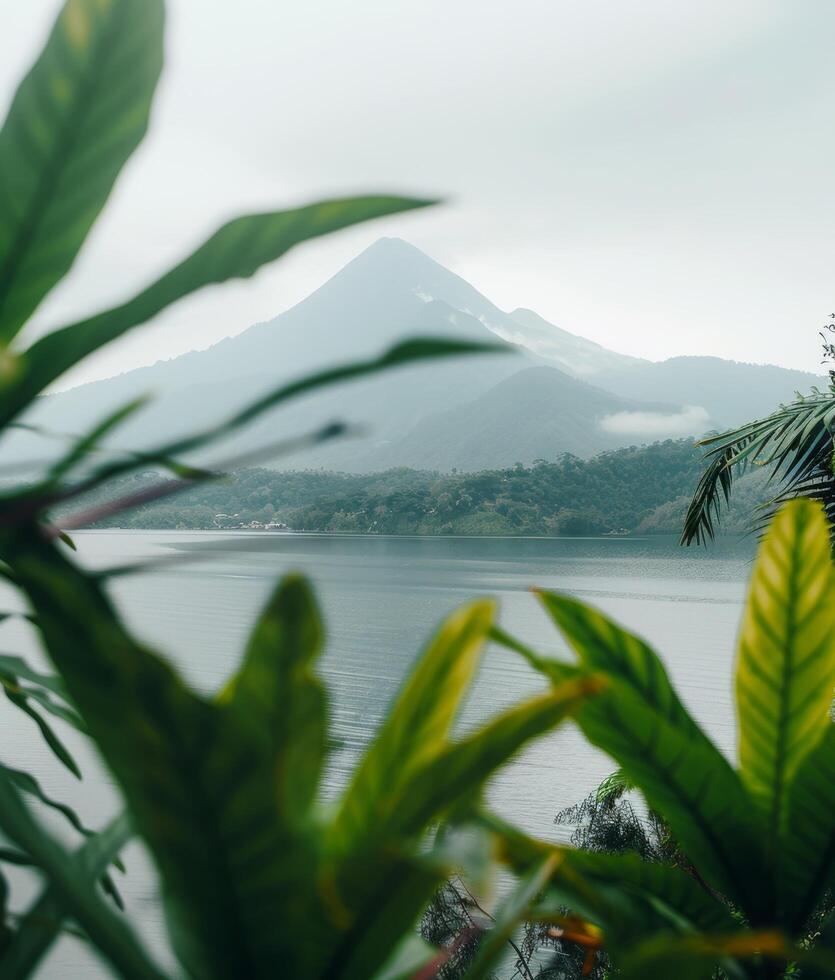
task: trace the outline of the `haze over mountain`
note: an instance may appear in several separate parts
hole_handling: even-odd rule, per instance
[[[28,421],[63,432],[82,432],[125,401],[150,392],[156,398],[113,437],[111,444],[139,450],[218,420],[274,385],[324,367],[376,354],[407,337],[426,335],[481,341],[505,339],[509,352],[420,365],[302,399],[289,408],[264,419],[236,439],[234,446],[214,450],[212,459],[314,429],[336,418],[368,427],[367,437],[324,445],[278,464],[296,467],[314,466],[362,472],[398,465],[444,470],[505,466],[569,452],[585,457],[620,446],[700,433],[763,413],[820,379],[798,372],[706,358],[678,358],[659,364],[619,354],[549,323],[528,309],[504,313],[468,283],[401,239],[380,239],[301,303],[279,316],[209,348],[44,398]],[[4,458],[35,459],[46,453],[42,440],[21,432],[4,447]]]

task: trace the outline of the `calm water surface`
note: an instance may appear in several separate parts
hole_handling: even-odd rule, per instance
[[[669,538],[557,539],[370,537],[293,534],[119,531],[78,533],[79,554],[92,568],[187,554],[198,560],[115,580],[113,592],[128,622],[148,642],[167,653],[195,687],[208,692],[218,689],[240,658],[248,628],[278,575],[300,569],[312,578],[324,609],[329,640],[322,667],[332,692],[332,726],[343,747],[331,758],[325,792],[335,793],[374,730],[406,670],[435,624],[454,607],[476,596],[496,596],[503,626],[540,650],[558,652],[565,648],[528,589],[533,585],[568,591],[593,603],[659,648],[684,701],[707,731],[728,752],[733,753],[734,735],[731,683],[734,638],[753,547],[749,541],[725,541],[707,551],[683,551]],[[494,808],[529,831],[555,840],[566,832],[552,823],[555,811],[585,796],[614,765],[585,744],[571,727],[538,741],[495,779],[489,795]],[[83,784],[62,776],[25,719],[6,709],[4,716],[4,760],[30,768],[50,790],[73,802],[91,824],[98,827],[117,806],[113,787],[82,743],[69,737],[84,763]],[[542,681],[515,655],[490,649],[461,720],[466,728],[543,687]],[[166,961],[164,931],[155,899],[153,876],[138,844],[128,852],[129,875],[120,882],[127,902],[148,941]],[[43,975],[71,980],[106,975],[74,939],[55,947]],[[4,652],[36,651],[35,641],[20,622],[1,625]]]

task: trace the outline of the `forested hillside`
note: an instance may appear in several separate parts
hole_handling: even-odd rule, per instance
[[[442,475],[405,469],[365,475],[311,471],[281,472],[265,469],[245,469],[222,481],[203,485],[173,498],[123,514],[103,524],[137,528],[194,528],[233,527],[252,523],[283,523],[296,530],[374,533],[580,535],[625,531],[679,533],[686,503],[700,472],[701,451],[689,440],[669,441],[645,447],[616,450],[585,461],[568,454],[553,462],[537,461],[533,466]],[[755,476],[742,481],[736,517],[723,525],[730,530],[741,528],[745,514],[762,498],[762,481]],[[125,493],[156,477],[147,472],[119,490]]]

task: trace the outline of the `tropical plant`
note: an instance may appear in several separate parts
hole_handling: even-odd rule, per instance
[[[8,915],[8,879],[0,871],[0,973],[12,977],[29,973],[69,915],[121,975],[148,976],[156,972],[126,925],[97,895],[96,879],[116,898],[107,870],[136,824],[164,869],[183,960],[206,975],[251,975],[264,970],[268,946],[284,943],[254,910],[256,892],[265,903],[269,888],[253,851],[236,854],[252,874],[245,903],[226,833],[247,826],[247,845],[258,846],[255,823],[265,824],[261,844],[298,846],[294,875],[310,856],[313,801],[324,734],[322,696],[309,664],[315,652],[316,615],[304,584],[290,581],[260,623],[237,687],[222,706],[189,693],[169,668],[125,633],[105,593],[108,573],[86,574],[64,552],[73,545],[64,529],[87,524],[89,514],[66,512],[80,498],[137,469],[169,471],[171,478],[143,488],[142,500],[155,500],[217,476],[240,459],[199,470],[181,460],[293,398],[335,382],[350,380],[419,360],[497,348],[426,338],[404,342],[379,356],[331,368],[280,386],[245,406],[225,422],[142,452],[112,451],[105,442],[144,402],[124,404],[21,485],[5,479],[0,494],[0,573],[31,601],[28,614],[65,676],[52,677],[15,656],[0,657],[0,682],[10,704],[29,715],[60,762],[80,777],[78,766],[46,714],[99,738],[106,758],[125,779],[126,796],[138,809],[94,836],[70,808],[48,796],[32,776],[9,765],[0,766],[0,826],[9,846],[0,848],[0,863],[33,864],[46,878],[45,892],[19,923]],[[251,275],[301,242],[365,221],[433,203],[415,198],[372,195],[321,201],[298,208],[245,216],[225,224],[181,263],[120,304],[26,342],[22,330],[43,300],[70,270],[125,163],[145,134],[163,55],[164,0],[67,0],[40,55],[22,81],[0,132],[0,438],[26,423],[25,414],[52,383],[88,356],[203,286]],[[339,918],[334,938],[362,928],[363,894],[347,913],[340,903],[346,867],[359,856],[352,843],[374,848],[360,832],[399,783],[377,786],[376,778],[392,766],[391,745],[406,751],[409,737],[398,731],[367,757],[365,791],[355,790],[321,847],[331,863],[320,880],[308,863],[310,902],[328,907],[318,929]],[[557,698],[497,722],[459,784],[475,788],[508,750],[560,715]],[[417,883],[434,877],[395,852],[457,797],[440,793],[411,801],[414,813],[393,814],[382,871],[406,870]],[[58,811],[87,839],[72,857],[41,827],[22,799],[22,794]],[[447,746],[442,723],[419,749],[428,767],[433,747],[463,766],[476,743]],[[277,723],[301,724],[299,739],[289,743],[286,728],[269,729],[289,675],[301,700],[282,711]],[[344,434],[344,422],[263,449],[265,456]],[[261,778],[260,810],[247,810],[246,795],[226,796],[237,779],[251,787]],[[136,709],[134,740],[107,730]],[[111,514],[137,503],[130,493],[108,501],[102,510]],[[280,868],[271,898],[278,902],[286,881]],[[281,630],[296,627],[304,634],[281,645]],[[286,908],[287,923],[303,920],[301,906]],[[157,808],[166,792],[182,812]],[[254,708],[273,680],[273,702]],[[280,620],[292,604],[304,622]],[[203,806],[208,797],[225,809],[223,817]],[[279,641],[270,677],[269,638]],[[221,957],[213,958],[223,936],[230,942]],[[63,506],[60,531],[49,515]],[[192,771],[175,769],[188,757]],[[259,946],[251,936],[263,924]],[[176,825],[185,815],[194,825]]]
[[[658,656],[645,642],[578,600],[552,593],[541,593],[541,601],[580,660],[578,666],[539,656],[499,630],[495,637],[525,655],[531,664],[559,685],[592,669],[607,681],[601,694],[580,707],[576,721],[589,740],[616,760],[626,778],[662,818],[687,862],[642,861],[637,855],[555,851],[506,829],[506,848],[519,870],[550,852],[563,855],[549,888],[551,908],[562,902],[600,926],[608,954],[628,978],[707,977],[720,965],[729,977],[780,977],[790,961],[804,963],[803,976],[835,969],[834,955],[821,945],[810,945],[810,934],[820,931],[819,914],[835,881],[835,731],[830,714],[835,683],[835,610],[828,526],[820,504],[798,499],[781,508],[766,534],[755,564],[740,633],[736,673],[739,760],[735,769],[690,716],[672,686]]]
[[[766,418],[752,421],[734,429],[701,440],[698,445],[706,447],[705,460],[707,464],[698,482],[687,511],[681,537],[681,544],[705,543],[714,538],[723,507],[730,501],[734,478],[755,467],[766,467],[775,490],[773,498],[762,506],[754,529],[762,531],[781,504],[797,497],[806,497],[820,501],[831,524],[835,527],[835,477],[832,472],[835,445],[835,371],[830,371],[830,389],[824,392],[814,387],[809,395],[798,394],[793,402],[780,406]],[[835,347],[823,333],[824,361],[835,361]]]
[[[188,975],[203,978],[276,976],[371,977],[392,961],[390,976],[408,975],[434,954],[418,944],[412,928],[435,889],[466,857],[446,841],[443,849],[425,850],[427,830],[453,811],[459,818],[473,806],[487,777],[528,740],[552,728],[597,688],[594,679],[580,677],[503,714],[469,736],[453,741],[449,733],[492,624],[493,604],[481,601],[454,614],[431,641],[339,800],[324,809],[318,791],[329,742],[326,695],[314,666],[322,644],[322,625],[310,589],[302,579],[291,576],[282,583],[256,623],[241,668],[216,699],[201,697],[189,689],[166,662],[134,640],[120,622],[99,583],[29,528],[15,533],[15,580],[28,596],[48,650],[125,795],[131,822],[159,865],[172,945]],[[0,828],[44,869],[54,892],[56,879],[66,883],[59,896],[63,913],[76,919],[121,976],[160,976],[112,912],[93,900],[88,877],[73,877],[73,859],[59,853],[41,855],[36,848],[49,840],[20,806],[0,810]],[[33,910],[7,942],[5,956],[16,962],[19,945],[44,947],[55,935]]]

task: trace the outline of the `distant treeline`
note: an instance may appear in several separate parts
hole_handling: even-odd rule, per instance
[[[96,525],[154,529],[202,529],[239,524],[281,522],[296,530],[378,533],[522,535],[590,535],[616,532],[679,533],[686,504],[699,476],[702,454],[690,440],[669,441],[608,452],[586,461],[567,454],[554,461],[537,461],[532,465],[470,473],[442,474],[402,469],[372,474],[352,474],[317,471],[282,472],[263,468],[242,470],[222,481],[202,485],[171,498],[121,514]],[[741,530],[752,506],[763,498],[763,480],[756,476],[742,480],[735,510],[723,526],[728,530]],[[148,471],[119,486],[119,494],[136,490],[159,477]]]

